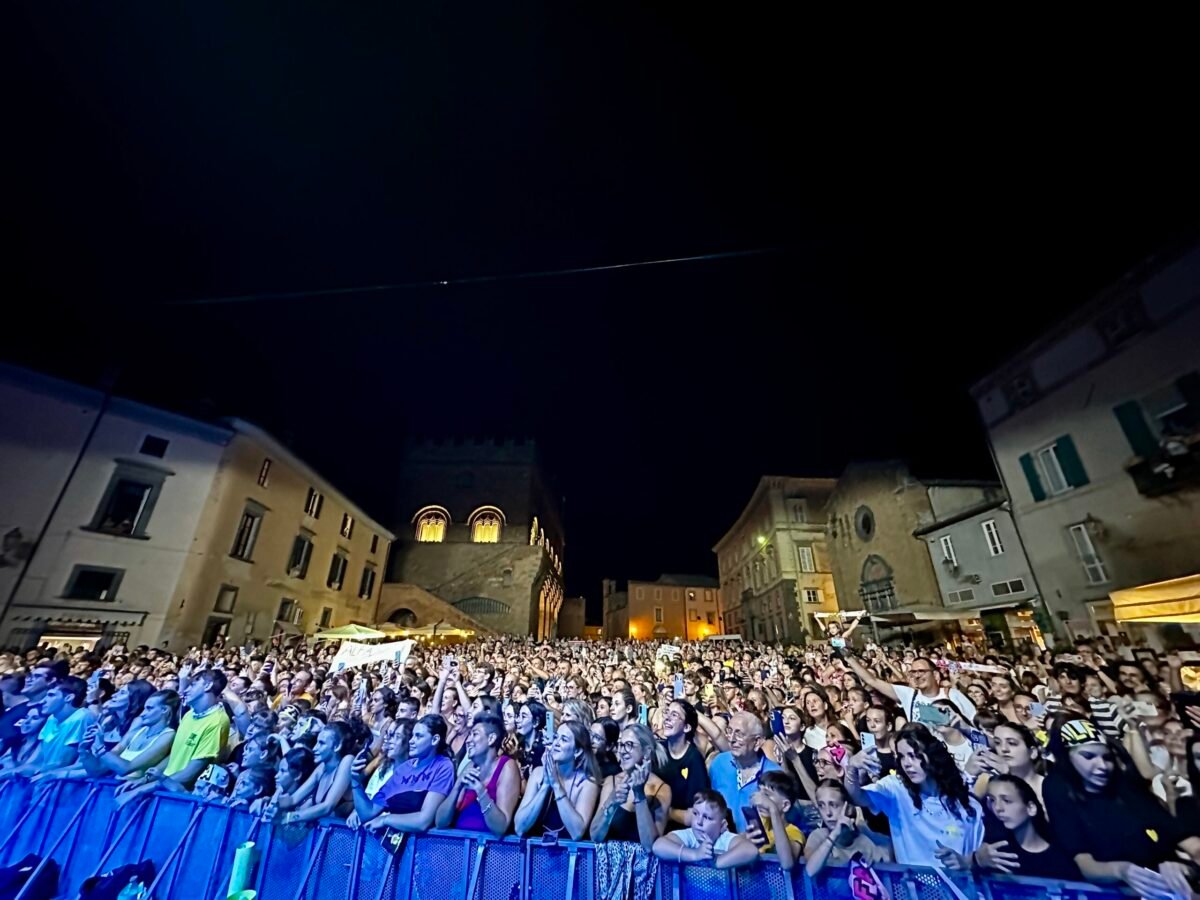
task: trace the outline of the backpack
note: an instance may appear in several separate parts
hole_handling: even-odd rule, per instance
[[[59,873],[59,866],[53,859],[49,859],[31,886],[26,884],[41,861],[41,857],[31,853],[12,866],[0,868],[0,900],[12,900],[24,889],[29,888],[26,897],[32,900],[53,900],[57,892]]]
[[[134,877],[147,886],[153,883],[156,871],[155,864],[150,860],[144,860],[138,863],[125,865],[117,869],[101,875],[91,877],[84,881],[79,894],[81,900],[118,900],[119,895]]]

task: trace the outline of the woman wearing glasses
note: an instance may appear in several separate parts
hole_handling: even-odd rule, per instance
[[[593,753],[590,733],[579,721],[560,724],[543,757],[543,764],[533,770],[514,820],[517,835],[536,835],[557,836],[565,831],[564,838],[577,841],[585,838],[599,796],[599,774]]]
[[[622,771],[605,780],[600,797],[600,810],[591,823],[590,835],[593,841],[639,841],[646,850],[652,850],[654,841],[664,833],[671,802],[671,789],[653,772],[665,758],[665,749],[656,743],[649,728],[639,723],[624,728],[617,745],[617,755]]]

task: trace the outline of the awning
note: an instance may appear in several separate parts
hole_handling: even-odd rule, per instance
[[[876,621],[895,624],[910,620],[921,621],[950,621],[977,618],[979,610],[964,610],[950,609],[939,606],[926,605],[904,607],[877,613],[872,613],[871,618]]]
[[[1167,623],[1200,624],[1200,574],[1175,579],[1112,592],[1110,596],[1117,621],[1140,623]]]
[[[94,609],[81,607],[36,605],[30,604],[14,604],[10,607],[12,620],[29,622],[34,621],[49,623],[56,625],[108,625],[133,627],[142,625],[148,613],[147,611],[110,609]]]

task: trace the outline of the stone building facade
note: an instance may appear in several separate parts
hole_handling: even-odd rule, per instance
[[[764,476],[740,516],[713,549],[718,559],[720,599],[723,616],[723,631],[750,639],[798,644],[824,633],[813,614],[837,612],[839,589],[835,586],[826,539],[825,505],[836,484],[834,479]]]
[[[406,443],[397,462],[400,475],[394,518],[397,541],[389,563],[388,582],[417,586],[482,625],[488,631],[553,638],[563,597],[563,556],[565,544],[559,499],[547,484],[534,443],[525,441],[435,442]],[[380,619],[394,621],[420,619],[419,611],[390,603],[380,610]]]
[[[917,479],[902,462],[887,461],[850,464],[839,479],[826,508],[834,580],[844,608],[866,609],[875,619],[877,627],[886,627],[888,622],[901,623],[951,621],[960,618],[960,611],[946,609],[934,566],[924,541],[914,536],[917,531],[937,520],[937,508],[965,509],[1002,494],[998,485],[993,482]]]

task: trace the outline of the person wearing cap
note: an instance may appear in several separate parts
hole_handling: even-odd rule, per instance
[[[1050,752],[1055,760],[1054,770],[1045,779],[1043,790],[1047,815],[1053,824],[1057,841],[1074,859],[1086,880],[1097,883],[1123,882],[1140,895],[1150,897],[1193,896],[1187,877],[1196,870],[1180,860],[1180,852],[1194,863],[1200,862],[1200,836],[1191,834],[1159,804],[1121,746],[1106,737],[1093,720],[1059,718],[1051,728]]]

